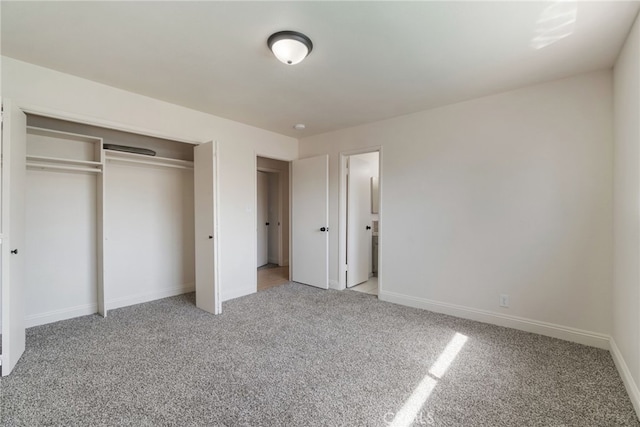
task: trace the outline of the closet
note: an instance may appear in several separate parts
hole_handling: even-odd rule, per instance
[[[25,259],[25,310],[27,327],[92,313],[106,314],[111,309],[192,291],[195,283],[193,165],[193,145],[37,116],[29,115],[27,121],[26,226]],[[154,156],[104,149],[114,144],[153,150]]]
[[[25,348],[25,328],[94,313],[106,316],[109,310],[197,290],[196,306],[215,314],[221,312],[217,274],[217,221],[216,217],[217,171],[216,145],[212,142],[196,145],[51,118],[28,112],[4,98],[1,150],[0,221],[0,368],[3,376],[11,373]],[[147,154],[116,151],[114,145],[147,149]]]

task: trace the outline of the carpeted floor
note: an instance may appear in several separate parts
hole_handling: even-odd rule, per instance
[[[375,426],[398,425],[483,426],[640,426],[611,358],[606,351],[549,338],[381,302],[371,295],[348,291],[324,291],[297,284],[287,284],[222,304],[224,313],[215,317],[195,308],[192,294],[110,311],[110,317],[87,316],[27,330],[27,350],[12,375],[0,381],[1,426],[317,426]]]

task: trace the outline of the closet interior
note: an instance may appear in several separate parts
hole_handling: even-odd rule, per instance
[[[27,115],[27,138],[25,280],[25,311],[27,327],[94,313],[105,315],[111,309],[193,291],[195,278],[193,145],[189,144],[39,116]],[[116,145],[152,150],[155,155],[116,151],[107,148]]]

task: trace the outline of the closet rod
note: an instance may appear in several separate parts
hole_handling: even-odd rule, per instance
[[[139,164],[143,164],[157,166],[174,168],[190,170],[194,168],[192,166],[178,165],[171,164],[159,162],[129,159],[111,157],[107,156],[106,159],[107,161],[116,162],[132,163]]]
[[[98,168],[82,167],[67,166],[57,165],[53,165],[38,163],[27,162],[26,164],[27,168],[36,169],[65,171],[84,172],[99,173],[103,172]]]

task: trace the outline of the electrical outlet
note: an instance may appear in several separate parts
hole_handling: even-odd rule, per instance
[[[509,306],[509,295],[507,294],[500,294],[500,304],[499,302],[500,307],[508,308]]]

